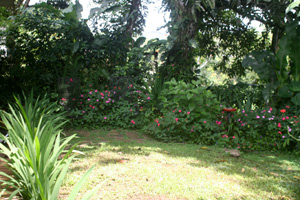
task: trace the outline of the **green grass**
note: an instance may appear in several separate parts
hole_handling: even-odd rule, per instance
[[[300,182],[297,178],[300,174],[299,157],[285,154],[277,154],[262,152],[243,153],[240,158],[231,157],[218,147],[210,147],[203,149],[198,145],[173,143],[162,143],[149,139],[138,132],[118,130],[111,131],[69,131],[70,134],[77,133],[79,137],[72,142],[82,142],[77,149],[87,154],[81,155],[72,164],[60,194],[60,198],[64,200],[68,193],[80,178],[92,165],[96,164],[95,169],[82,190],[82,196],[88,190],[102,183],[101,188],[93,199],[161,199],[165,200],[172,199],[253,199],[300,199]]]

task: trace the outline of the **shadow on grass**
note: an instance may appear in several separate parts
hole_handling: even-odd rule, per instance
[[[96,151],[100,148],[104,151],[125,155],[149,156],[154,153],[162,154],[162,155],[174,158],[192,158],[198,161],[186,164],[197,168],[212,168],[217,172],[226,175],[243,177],[242,179],[247,181],[240,181],[241,186],[253,191],[258,190],[274,194],[280,194],[281,199],[300,199],[300,193],[299,189],[300,181],[294,177],[300,175],[300,159],[294,155],[280,154],[275,154],[268,152],[256,152],[242,153],[240,158],[232,157],[224,152],[224,150],[213,146],[206,149],[201,149],[199,145],[186,144],[180,143],[161,143],[147,137],[138,132],[127,131],[121,130],[113,130],[112,132],[108,131],[93,131],[86,133],[82,132],[78,132],[79,138],[74,139],[73,143],[81,141],[81,145],[77,149],[83,152],[87,155]],[[98,165],[106,165],[115,164],[119,162],[121,158],[99,158]],[[293,196],[287,197],[283,196],[288,191]],[[71,171],[81,170],[74,168]],[[77,157],[80,158],[84,159],[84,156]],[[72,131],[76,133],[77,131]]]

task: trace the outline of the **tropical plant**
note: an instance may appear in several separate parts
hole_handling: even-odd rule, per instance
[[[300,27],[297,21],[287,23],[284,36],[281,39],[279,43],[279,50],[274,54],[269,51],[255,51],[250,54],[244,59],[243,64],[246,67],[250,67],[258,74],[260,78],[265,84],[265,88],[263,91],[264,95],[264,99],[268,102],[272,99],[272,95],[275,94],[277,98],[276,104],[279,105],[283,102],[290,101],[296,105],[296,106],[300,106],[300,61],[299,59],[300,47],[299,43],[300,39],[299,35],[300,31]]]
[[[157,138],[167,141],[185,141],[202,144],[214,144],[219,135],[220,129],[219,124],[216,124],[217,115],[221,115],[220,109],[220,105],[213,93],[205,88],[200,86],[200,81],[192,81],[192,83],[186,83],[183,81],[176,81],[173,78],[170,82],[165,82],[165,89],[160,93],[161,107],[160,111],[161,115],[155,119],[155,121],[145,128],[145,131]]]
[[[15,98],[16,102],[14,105],[9,105],[10,112],[1,111],[0,114],[2,120],[8,131],[9,137],[0,136],[7,144],[7,147],[0,143],[0,152],[7,156],[8,159],[1,158],[6,163],[13,174],[12,176],[2,172],[0,174],[8,178],[8,180],[1,180],[3,186],[12,187],[14,190],[10,196],[11,200],[15,195],[19,195],[24,199],[55,200],[58,198],[59,190],[68,170],[70,164],[75,156],[73,153],[76,145],[72,146],[69,150],[65,150],[66,146],[76,135],[64,138],[61,135],[62,127],[66,122],[63,113],[55,113],[56,104],[51,103],[45,98],[33,99],[33,92],[30,97],[25,99],[23,106],[20,98]],[[92,167],[82,178],[74,188],[68,199],[75,199],[76,195],[91,172]],[[86,200],[93,193],[89,193],[85,197]]]

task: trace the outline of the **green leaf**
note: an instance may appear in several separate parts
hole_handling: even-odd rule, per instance
[[[284,12],[288,13],[289,12],[300,4],[300,0],[293,0],[295,1],[290,4],[289,5],[286,9],[286,11]]]
[[[295,105],[299,106],[300,104],[300,93],[297,93],[291,100]]]
[[[71,192],[71,193],[68,198],[67,200],[75,200],[76,197],[79,191],[82,187],[88,178],[95,167],[95,165],[91,167],[83,176],[79,181],[74,187]]]
[[[134,46],[135,47],[140,47],[146,40],[146,38],[144,37],[140,37],[135,41]]]
[[[289,98],[293,96],[293,94],[290,90],[289,92],[289,87],[287,86],[283,86],[283,87],[279,89],[278,94],[279,97],[284,98]]]
[[[189,111],[193,111],[195,108],[196,107],[194,103],[190,103],[189,106]]]
[[[293,92],[300,92],[300,82],[296,81],[294,81],[290,83],[289,86],[289,90]]]
[[[73,48],[72,53],[73,54],[77,52],[79,48],[80,44],[80,42],[78,41],[76,41]]]
[[[194,94],[188,93],[187,96],[188,101],[189,100],[193,98]]]

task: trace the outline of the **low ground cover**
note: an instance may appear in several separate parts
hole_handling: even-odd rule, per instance
[[[97,164],[87,183],[83,186],[82,194],[94,187],[102,185],[93,199],[162,199],[166,200],[173,199],[300,199],[299,185],[300,159],[294,155],[288,154],[265,152],[244,152],[238,159],[225,153],[223,149],[213,146],[205,148],[199,145],[180,143],[162,143],[151,139],[137,131],[115,130],[105,131],[101,130],[85,131],[68,130],[67,134],[78,134],[78,138],[74,139],[72,143],[80,142],[78,149],[86,154],[81,155],[72,163],[60,193],[60,199],[66,199],[71,189],[90,166]]]

